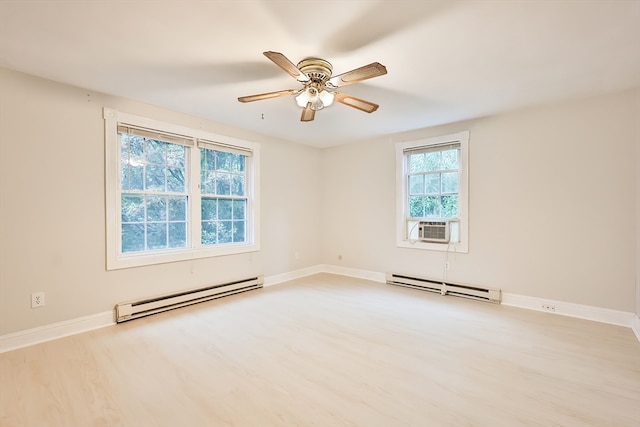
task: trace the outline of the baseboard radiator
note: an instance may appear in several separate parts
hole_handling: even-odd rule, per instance
[[[442,295],[449,295],[479,300],[495,303],[501,303],[501,291],[498,289],[494,289],[434,280],[397,274],[387,273],[386,278],[386,284],[408,287],[421,290],[439,293]]]
[[[119,323],[186,306],[243,292],[256,289],[263,287],[264,280],[262,276],[255,277],[201,288],[186,290],[171,294],[167,294],[149,298],[117,304],[115,308],[116,312],[116,321]]]

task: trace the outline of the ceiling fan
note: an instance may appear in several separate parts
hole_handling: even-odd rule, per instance
[[[332,77],[332,66],[328,61],[318,58],[307,58],[294,65],[289,59],[279,52],[268,51],[263,54],[304,86],[300,89],[291,89],[240,97],[237,100],[244,103],[284,96],[294,96],[298,105],[303,109],[300,121],[306,122],[314,120],[315,112],[329,106],[335,101],[368,113],[373,113],[380,105],[338,92],[335,89],[372,78],[387,74],[386,67],[376,62]]]

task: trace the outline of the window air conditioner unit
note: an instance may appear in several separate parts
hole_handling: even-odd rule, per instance
[[[418,238],[420,241],[437,243],[450,243],[450,221],[445,219],[442,220],[436,220],[420,221],[418,225]]]

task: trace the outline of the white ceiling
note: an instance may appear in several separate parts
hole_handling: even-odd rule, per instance
[[[129,0],[0,0],[0,66],[97,91],[126,97],[298,143],[324,147],[491,114],[525,106],[622,90],[640,85],[640,0],[539,0],[467,1],[415,0],[361,1],[357,0],[275,1]],[[280,51],[295,63],[308,56],[318,56],[333,63],[334,75],[377,61],[386,66],[389,74],[342,88],[342,92],[380,104],[379,110],[371,115],[338,103],[317,113],[312,123],[299,122],[301,111],[293,98],[285,97],[244,104],[237,102],[238,96],[302,87],[261,53],[266,50]]]

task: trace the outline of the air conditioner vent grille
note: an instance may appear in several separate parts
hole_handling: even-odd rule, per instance
[[[449,221],[445,220],[434,220],[430,221],[420,221],[418,225],[418,230],[419,240],[429,242],[448,243],[450,239]]]

